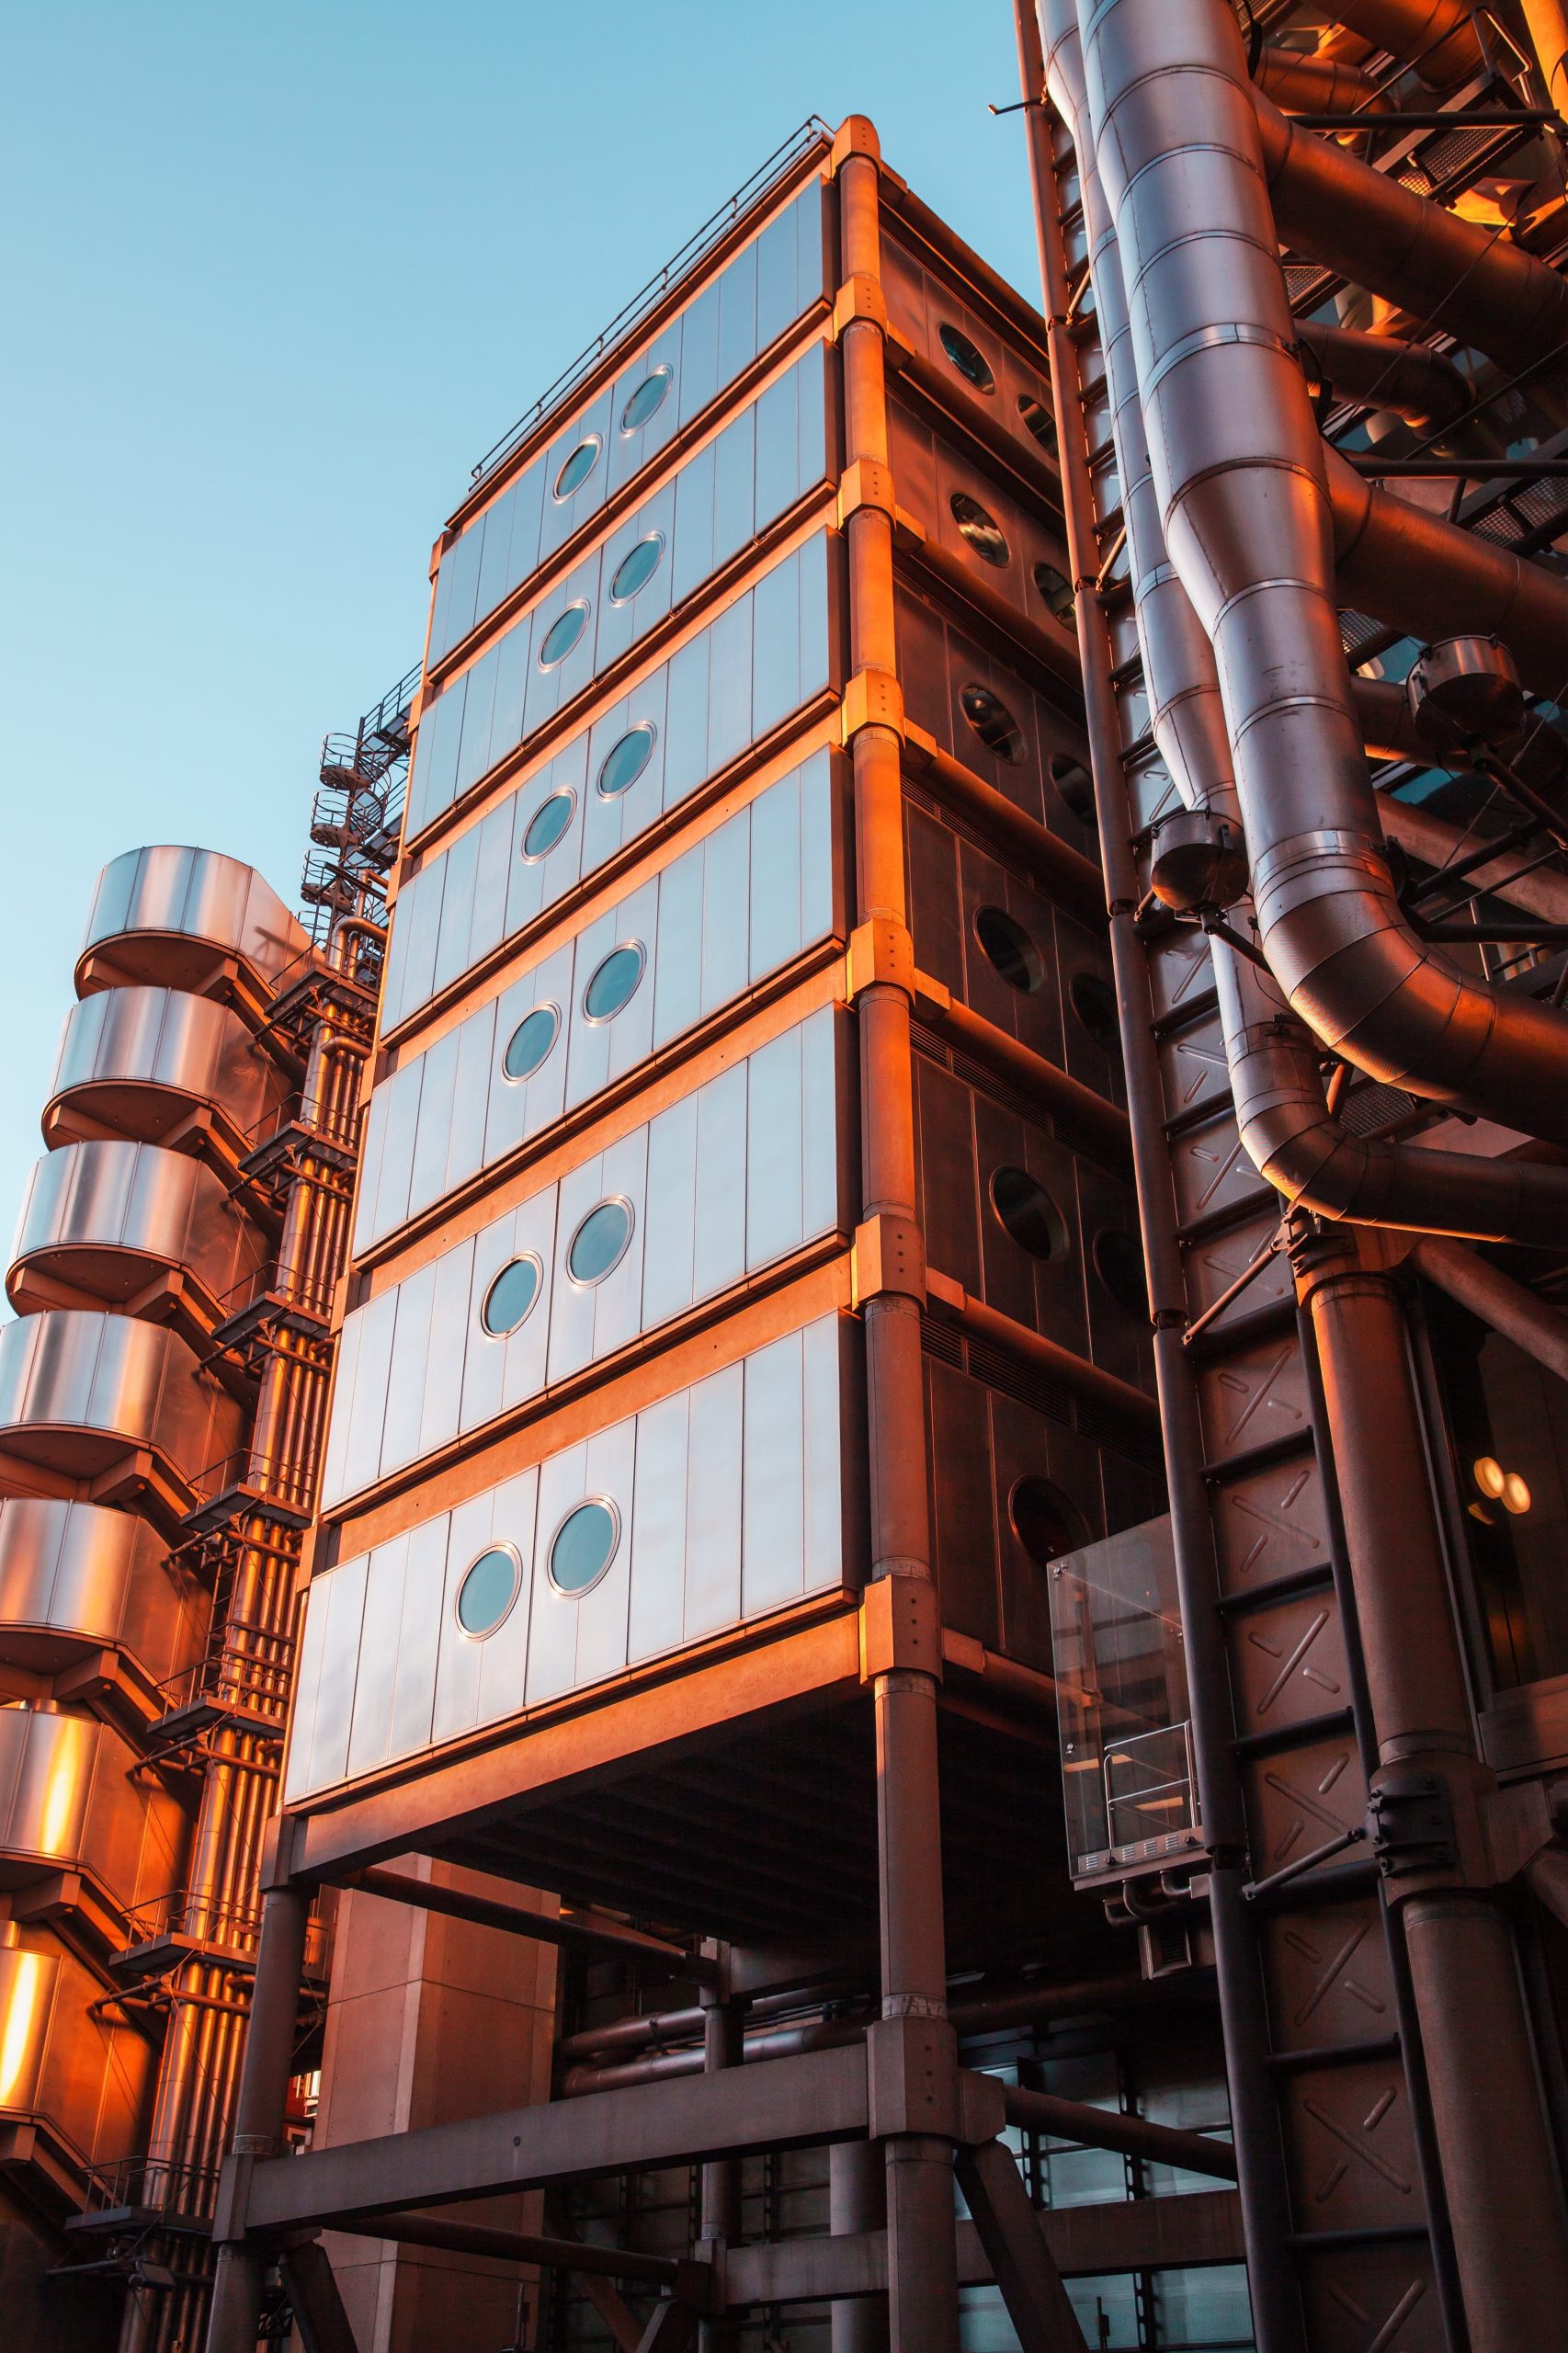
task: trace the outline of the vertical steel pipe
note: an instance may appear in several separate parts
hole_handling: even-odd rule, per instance
[[[292,2074],[310,1904],[310,1891],[295,1885],[271,1890],[265,1898],[253,1995],[231,2147],[231,2167],[249,2158],[281,2154],[289,2084]],[[241,2238],[219,2245],[205,2353],[256,2353],[267,2259],[264,2249]]]
[[[929,1673],[896,1669],[874,1677],[883,2018],[929,2020],[948,2071],[956,2070],[956,2040],[948,2020],[935,1680]],[[886,1290],[865,1302],[873,1577],[897,1576],[931,1584],[919,1299],[911,1292]],[[903,2353],[958,2353],[959,2329],[951,2145],[932,2136],[892,2134],[885,2140],[891,2328]],[[856,996],[861,1063],[863,1215],[915,1224],[913,1070],[908,986],[879,977]],[[900,733],[876,723],[860,728],[853,740],[858,922],[888,926],[907,938]],[[847,518],[851,666],[892,672],[896,668],[892,514],[869,501]],[[871,125],[853,117],[839,132],[840,262],[846,285],[881,281],[879,155]],[[856,314],[842,333],[846,464],[885,469],[889,452],[882,326],[874,317]]]
[[[1068,285],[1048,119],[1036,104],[1026,117],[1093,778],[1110,920],[1110,943],[1121,1036],[1178,1585],[1187,1648],[1196,1765],[1203,1822],[1213,1850],[1211,1906],[1233,2128],[1237,2147],[1254,2325],[1260,2353],[1303,2353],[1301,2299],[1289,2253],[1290,2221],[1278,2122],[1265,2065],[1267,2045],[1263,1983],[1255,1936],[1240,1893],[1245,1872],[1245,1825],[1230,1750],[1233,1729],[1227,1669],[1217,1610],[1218,1578],[1203,1463],[1205,1449],[1193,1372],[1181,1341],[1187,1313],[1146,961],[1132,922],[1139,893],[1129,839],[1131,828],[1108,623],[1095,585],[1100,560],[1088,472],[1077,352],[1068,318]],[[1026,100],[1040,100],[1045,88],[1043,56],[1030,0],[1014,0],[1022,88]]]

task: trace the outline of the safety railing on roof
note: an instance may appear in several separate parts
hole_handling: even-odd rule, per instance
[[[551,383],[517,424],[472,468],[471,480],[475,488],[495,472],[554,408],[562,404],[615,346],[625,339],[675,287],[690,274],[743,215],[759,203],[801,158],[815,148],[831,144],[831,128],[815,115],[809,117],[694,233]]]

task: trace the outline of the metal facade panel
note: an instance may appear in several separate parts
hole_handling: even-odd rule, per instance
[[[522,930],[744,748],[829,684],[826,536],[823,534],[775,564],[713,624],[621,697],[465,835],[403,885],[394,918],[382,1027],[390,1032],[508,938]],[[597,785],[605,756],[629,728],[651,724],[654,742],[646,768],[626,793],[608,798]],[[562,789],[576,795],[571,821],[546,857],[530,862],[520,854],[528,822],[542,802]]]
[[[409,1538],[406,1532],[376,1548],[368,1560],[361,1636],[358,1647],[346,1768],[349,1779],[381,1765],[390,1751],[392,1706],[403,1620]]]
[[[740,1279],[835,1229],[840,1221],[840,1074],[849,1038],[844,1017],[824,1007],[669,1106],[639,1128],[348,1316],[328,1440],[324,1494],[333,1502],[481,1426]],[[588,1213],[608,1199],[625,1201],[633,1222],[623,1256],[600,1280],[584,1284],[567,1271],[573,1238]],[[524,1319],[504,1337],[486,1332],[481,1320],[491,1286],[505,1267],[524,1255],[539,1260],[539,1290]],[[380,1383],[383,1417],[370,1390]]]
[[[389,1648],[370,1607],[392,1608],[396,1580],[390,1547],[322,1573],[309,1589],[289,1788],[292,1799],[335,1780],[579,1688],[854,1576],[859,1550],[845,1550],[851,1514],[841,1441],[856,1334],[832,1315],[545,1460],[540,1466],[410,1530],[388,1705]],[[578,1596],[557,1591],[547,1573],[551,1542],[565,1518],[586,1498],[610,1503],[619,1523],[615,1552],[600,1580]],[[462,1633],[454,1612],[462,1574],[492,1542],[514,1545],[523,1566],[518,1597],[495,1633],[477,1641]],[[338,1731],[323,1724],[327,1691]]]
[[[461,676],[428,704],[420,730],[433,732],[416,750],[408,828],[410,838],[631,647],[671,606],[678,604],[828,474],[825,346],[818,343],[685,464],[486,649]],[[656,532],[664,541],[660,562],[641,592],[622,601],[610,593],[618,566],[637,540]],[[585,627],[569,654],[548,670],[542,666],[542,653],[552,624],[574,603],[585,607]],[[602,460],[577,498],[606,475]],[[461,688],[460,732],[455,696]]]

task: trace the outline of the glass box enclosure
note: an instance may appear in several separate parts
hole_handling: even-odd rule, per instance
[[[1169,1518],[1165,1515],[1060,1557],[1051,1563],[1051,1629],[1070,1856],[1075,1882],[1082,1884],[1189,1852],[1201,1845],[1189,1734],[1187,1682]]]

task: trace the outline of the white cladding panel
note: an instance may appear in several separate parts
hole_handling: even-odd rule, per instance
[[[782,778],[642,887],[586,923],[572,938],[475,1010],[428,1051],[410,1057],[371,1094],[359,1176],[354,1247],[361,1253],[476,1173],[545,1131],[667,1044],[839,927],[842,914],[829,755],[824,749]],[[646,961],[636,993],[612,1020],[585,1017],[583,996],[598,965],[617,946],[640,945]],[[522,1081],[507,1078],[503,1065],[508,1041],[530,1011],[551,1006],[560,1017],[561,1033],[539,1070]]]
[[[513,938],[830,683],[826,538],[821,535],[784,558],[675,654],[613,703],[482,820],[403,884],[394,912],[381,1016],[382,1032],[391,1032],[506,939]],[[628,790],[607,795],[598,783],[607,756],[632,729],[652,731],[647,765]],[[523,851],[528,830],[542,805],[562,792],[571,796],[571,818],[546,856],[530,859]]]
[[[433,665],[603,506],[608,496],[631,480],[793,321],[831,290],[826,272],[822,180],[815,176],[666,325],[624,363],[613,389],[598,393],[557,427],[547,449],[464,530],[442,558],[437,582],[428,658]],[[598,441],[594,461],[574,491],[555,495],[562,467],[592,437]],[[664,394],[641,425],[626,425],[627,403],[655,374],[665,381]]]
[[[533,734],[643,637],[653,626],[796,505],[807,491],[831,477],[825,346],[818,343],[683,465],[421,710],[410,785],[404,839],[412,841],[435,816],[468,793],[490,769]],[[622,564],[641,540],[655,546],[658,559],[641,585],[615,593]],[[574,637],[551,636],[557,623],[574,608],[580,615]],[[731,660],[726,667],[738,683],[743,665]]]
[[[853,1326],[828,1315],[314,1580],[310,1589],[290,1736],[285,1795],[292,1802],[824,1591],[858,1579],[862,1549],[845,1480],[844,1419],[852,1401],[846,1370]],[[598,1582],[579,1595],[560,1592],[549,1577],[550,1547],[567,1515],[590,1497],[611,1504],[619,1527],[615,1551]],[[482,1552],[497,1544],[514,1548],[521,1571],[515,1601],[494,1632],[475,1640],[459,1626],[455,1606],[464,1574]]]
[[[505,1413],[848,1220],[851,1206],[839,1196],[850,1142],[837,1134],[841,1058],[846,1050],[844,1017],[824,1006],[476,1233],[349,1315],[343,1327],[323,1485],[326,1507]],[[603,1201],[623,1203],[632,1223],[623,1256],[600,1280],[583,1284],[567,1268],[574,1237],[586,1217]],[[521,1257],[537,1261],[540,1285],[528,1313],[510,1334],[492,1335],[482,1321],[485,1302],[500,1272]]]

